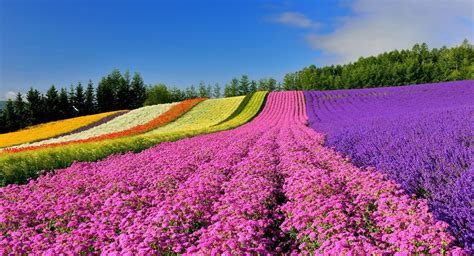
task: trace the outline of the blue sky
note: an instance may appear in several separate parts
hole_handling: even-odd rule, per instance
[[[367,0],[343,1],[149,1],[140,0],[136,1],[23,0],[0,0],[0,99],[4,99],[19,91],[24,93],[30,86],[45,91],[51,84],[68,87],[72,83],[92,79],[95,83],[114,68],[140,72],[148,84],[162,82],[183,88],[201,81],[227,83],[232,77],[247,73],[252,80],[270,76],[280,80],[285,73],[295,71],[310,64],[323,65],[353,61],[359,57],[375,54],[388,50],[410,47],[413,43],[424,41],[434,46],[459,44],[464,37],[472,40],[472,1],[409,1],[371,1]]]

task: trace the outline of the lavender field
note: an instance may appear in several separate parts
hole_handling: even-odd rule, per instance
[[[472,212],[474,193],[473,183],[474,175],[474,80],[465,81],[371,89],[320,91],[305,92],[309,124],[315,130],[326,134],[326,145],[340,152],[358,166],[377,169],[399,184],[404,190],[418,198],[424,198],[428,200],[430,210],[437,219],[449,223],[449,230],[458,240],[458,244],[472,250],[474,241],[474,220]]]

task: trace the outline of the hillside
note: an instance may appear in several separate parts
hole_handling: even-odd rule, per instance
[[[324,135],[306,126],[305,95],[301,92],[277,92],[270,94],[261,113],[250,122],[237,128],[162,144],[137,154],[130,153],[113,156],[98,162],[78,163],[56,174],[44,176],[23,186],[11,186],[1,189],[0,200],[5,206],[3,213],[9,221],[0,227],[0,231],[14,234],[19,233],[40,236],[46,232],[50,236],[64,239],[30,239],[26,236],[9,236],[5,248],[18,244],[24,245],[20,251],[41,251],[46,248],[55,253],[85,248],[90,252],[103,252],[126,251],[139,254],[191,254],[195,255],[222,254],[308,254],[312,253],[337,254],[341,253],[368,254],[376,252],[382,254],[399,251],[406,253],[420,252],[437,254],[461,252],[453,243],[454,239],[447,231],[447,227],[433,218],[425,201],[404,195],[396,182],[373,170],[364,170],[356,167],[335,151],[323,145]],[[53,222],[56,228],[52,229],[46,224]],[[412,239],[398,239],[407,236]],[[20,207],[27,204],[32,207]]]

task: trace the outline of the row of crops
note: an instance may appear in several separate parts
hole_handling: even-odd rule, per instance
[[[378,89],[344,90],[327,92],[258,92],[253,95],[211,100],[198,99],[165,105],[153,106],[119,114],[111,114],[107,122],[95,121],[82,130],[75,128],[63,136],[52,135],[50,139],[11,144],[0,152],[0,181],[3,185],[16,183],[25,185],[9,185],[0,189],[0,255],[14,253],[78,254],[203,255],[358,254],[438,254],[459,255],[473,253],[473,217],[472,208],[474,168],[474,118],[474,80],[449,83]]]
[[[90,127],[111,119],[126,112],[127,111],[116,111],[114,112],[109,112],[86,116],[48,123],[31,127],[27,129],[5,134],[0,134],[0,148],[30,142],[41,140],[65,134],[66,133],[73,133],[84,127]]]
[[[459,239],[461,244],[474,250],[474,216],[473,212],[474,186],[474,81],[455,82],[390,88],[317,92],[305,92],[310,123],[313,128],[327,134],[326,145],[335,149],[351,159],[353,163],[360,167],[374,167],[384,173],[391,179],[397,182],[407,192],[418,198],[427,199],[432,213],[439,219],[449,223],[451,232]]]
[[[197,99],[184,101],[170,107],[167,111],[145,124],[133,127],[123,131],[114,132],[96,137],[90,137],[86,139],[61,142],[29,147],[9,148],[0,153],[0,184],[23,183],[30,178],[35,178],[44,170],[50,170],[68,167],[75,161],[96,161],[113,154],[131,151],[138,152],[164,141],[172,141],[186,137],[233,128],[245,123],[256,115],[264,102],[266,92],[259,92],[248,96],[245,106],[239,109],[239,104],[243,102],[244,97],[237,97],[214,100]],[[227,116],[233,114],[233,118],[222,122]],[[103,126],[110,126],[106,122]]]

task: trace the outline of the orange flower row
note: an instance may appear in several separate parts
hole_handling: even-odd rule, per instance
[[[121,137],[134,135],[146,132],[166,124],[177,119],[196,105],[201,102],[207,98],[196,98],[183,101],[173,106],[167,111],[161,115],[147,123],[133,127],[129,129],[118,132],[115,132],[98,136],[85,139],[76,140],[52,143],[42,145],[19,148],[15,148],[5,149],[4,152],[9,153],[13,153],[20,152],[29,151],[41,148],[55,147],[60,146],[76,143],[81,143],[94,142],[117,138]]]

